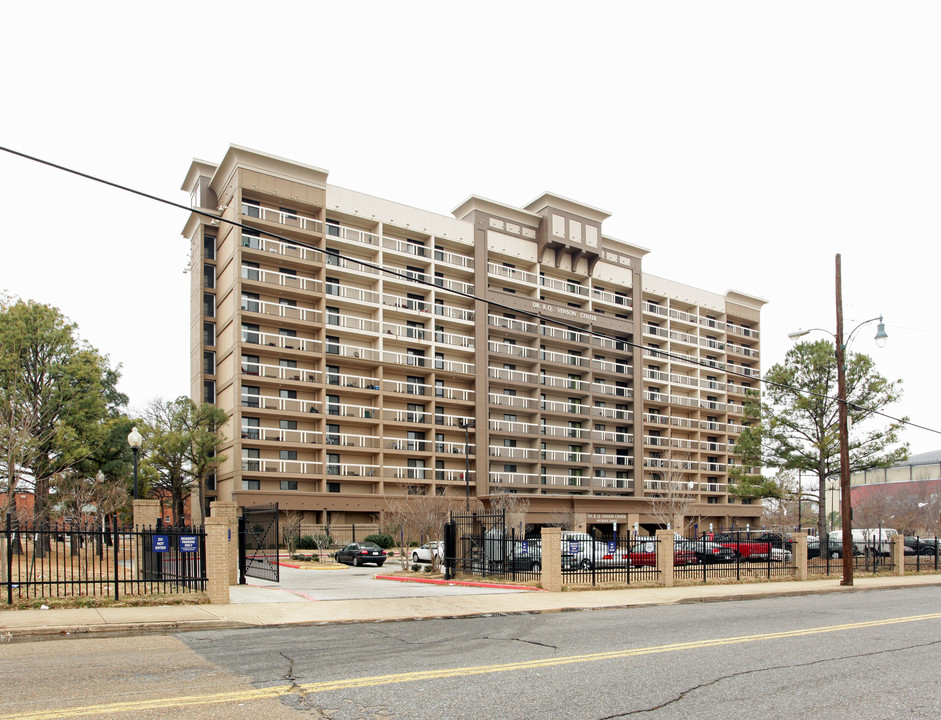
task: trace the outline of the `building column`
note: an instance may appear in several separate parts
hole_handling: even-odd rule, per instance
[[[159,518],[161,517],[161,505],[159,499],[139,499],[133,500],[133,525],[136,527],[155,527]]]
[[[664,587],[672,587],[674,584],[674,564],[675,560],[674,549],[674,530],[657,530],[656,535],[657,541],[657,555],[656,560],[662,583]]]
[[[229,584],[237,584],[239,580],[238,569],[239,560],[238,555],[238,503],[227,501],[212,501],[210,509],[210,519],[224,520],[228,528],[230,541],[227,546],[229,554]]]
[[[544,589],[555,592],[560,592],[562,587],[561,556],[562,546],[561,529],[557,527],[543,527],[541,531],[541,581]]]

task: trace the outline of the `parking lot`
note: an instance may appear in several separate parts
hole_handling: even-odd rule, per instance
[[[464,595],[527,592],[520,590],[420,583],[376,579],[376,575],[388,574],[400,569],[399,563],[389,560],[384,567],[366,566],[358,567],[346,566],[311,569],[280,568],[280,583],[275,583],[249,577],[247,585],[230,587],[230,602],[236,603],[285,602],[356,599],[376,599],[432,596],[436,597]]]

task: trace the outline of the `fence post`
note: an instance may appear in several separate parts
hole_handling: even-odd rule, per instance
[[[901,576],[905,574],[904,536],[901,534],[891,536],[891,551],[895,574]]]
[[[152,527],[157,525],[158,520],[161,516],[160,501],[156,499],[142,498],[133,500],[133,522],[134,526],[139,527],[147,526]]]
[[[113,543],[112,549],[114,562],[113,570],[114,574],[115,600],[119,600],[119,552],[120,552],[118,523],[117,514],[112,519]],[[139,573],[139,566],[136,571]],[[132,539],[132,548],[134,541]]]
[[[229,604],[230,570],[230,552],[231,538],[229,522],[227,518],[210,517],[205,520],[207,568],[207,594],[211,604]]]
[[[674,583],[674,537],[673,530],[669,529],[665,530],[657,530],[656,534],[657,540],[657,554],[656,558],[657,566],[664,587],[672,587]]]
[[[237,536],[238,530],[238,506],[236,502],[220,501],[213,501],[211,504],[210,517],[218,519],[225,519],[232,534]],[[233,585],[238,583],[238,542],[231,542],[227,545],[229,553],[228,561],[229,563],[229,584]]]
[[[793,558],[796,568],[796,579],[800,581],[806,581],[808,577],[807,538],[807,533],[800,532],[792,534],[792,548]]]
[[[9,511],[6,515],[5,530],[2,543],[0,541],[0,551],[2,551],[2,557],[0,557],[0,581],[6,584],[7,588],[8,605],[12,605],[12,573],[11,569],[12,561],[12,516]]]
[[[541,582],[544,589],[555,592],[562,591],[562,575],[561,568],[562,546],[561,529],[557,527],[543,527],[541,531]]]

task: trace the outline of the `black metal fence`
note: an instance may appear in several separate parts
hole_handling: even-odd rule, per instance
[[[7,604],[12,604],[15,599],[48,598],[111,597],[118,601],[122,596],[198,592],[206,590],[205,534],[202,528],[184,527],[122,528],[115,523],[89,523],[19,524],[8,514],[1,537],[5,549],[0,580]]]
[[[929,538],[918,537],[904,537],[904,563],[906,572],[938,572],[941,567],[941,541],[938,537]],[[855,571],[874,573],[895,571],[894,559],[886,548],[868,547],[860,548],[854,544],[853,566]],[[820,555],[818,542],[810,544],[808,567],[809,574],[840,575],[843,569],[842,544],[829,544],[830,551]]]

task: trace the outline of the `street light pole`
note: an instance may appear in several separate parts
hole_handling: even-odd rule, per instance
[[[835,341],[835,357],[837,366],[838,394],[838,430],[840,453],[841,523],[843,534],[842,546],[843,572],[842,585],[853,586],[852,529],[849,456],[848,423],[848,412],[845,371],[845,352],[854,334],[865,325],[871,322],[879,321],[876,335],[874,339],[878,347],[884,347],[887,339],[882,316],[864,321],[855,327],[849,334],[844,343],[841,274],[841,255],[837,252],[835,260],[836,314],[837,325],[835,334],[821,328],[815,328],[789,333],[788,338],[795,340],[814,330],[820,330],[832,336]],[[820,502],[826,501],[821,497]]]
[[[836,310],[836,354],[838,389],[838,426],[840,450],[840,471],[843,575],[840,585],[849,586],[854,585],[853,566],[852,517],[850,483],[849,452],[845,366],[845,346],[843,340],[843,319],[841,277],[841,256],[838,252],[835,261]]]
[[[138,467],[139,451],[143,438],[135,425],[127,437],[128,442],[133,454],[133,500],[138,499]]]

